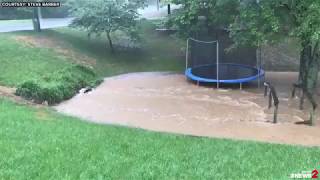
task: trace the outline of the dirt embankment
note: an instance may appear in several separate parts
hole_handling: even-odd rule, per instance
[[[90,67],[94,66],[96,64],[96,60],[93,58],[89,57],[86,55],[76,51],[69,47],[70,46],[64,43],[66,42],[61,42],[57,39],[51,38],[44,36],[38,36],[18,35],[20,36],[15,36],[14,39],[26,45],[31,47],[44,48],[49,48],[61,56],[69,59],[75,63]]]
[[[16,89],[15,88],[11,88],[3,86],[0,86],[0,97],[5,97],[10,99],[16,102],[20,103],[24,103],[25,104],[29,102],[25,100],[24,99],[19,97],[20,96],[16,96],[15,93]]]
[[[19,96],[16,96],[15,93],[16,92],[16,88],[12,88],[3,86],[0,86],[0,98],[7,98],[19,104],[28,105],[32,105],[34,107],[44,107],[48,105],[42,104],[38,104],[31,101],[29,101]]]

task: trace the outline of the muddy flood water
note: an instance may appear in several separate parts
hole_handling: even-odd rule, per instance
[[[297,73],[267,73],[266,80],[274,84],[279,93],[280,101],[278,120],[279,124],[272,124],[273,114],[273,108],[268,111],[268,98],[263,97],[263,88],[257,89],[256,86],[246,87],[242,90],[238,88],[226,88],[216,89],[212,87],[208,87],[198,86],[186,80],[185,76],[181,74],[163,73],[134,73],[107,78],[102,84],[91,92],[86,94],[79,94],[73,98],[55,107],[60,112],[97,123],[122,125],[156,131],[176,133],[190,135],[264,141],[276,143],[295,144],[313,146],[320,146],[320,114],[317,112],[316,126],[312,127],[305,125],[297,125],[296,122],[301,122],[309,117],[308,110],[310,109],[307,102],[305,111],[300,111],[297,98],[291,99],[289,95],[292,83],[297,79]]]

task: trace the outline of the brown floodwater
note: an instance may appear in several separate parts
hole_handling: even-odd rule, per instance
[[[176,133],[190,135],[264,141],[276,143],[296,144],[314,146],[312,145],[320,146],[320,123],[313,127],[305,125],[298,125],[294,123],[308,119],[308,111],[311,106],[307,103],[304,111],[298,110],[298,104],[299,100],[297,98],[291,99],[289,95],[292,84],[297,78],[297,73],[267,73],[266,80],[272,83],[277,89],[280,100],[278,124],[272,124],[273,113],[273,109],[268,110],[268,98],[263,97],[263,88],[257,89],[256,85],[248,86],[241,90],[238,88],[226,88],[216,89],[212,87],[204,86],[198,86],[186,80],[185,76],[180,74],[162,73],[134,73],[106,78],[102,84],[91,92],[86,94],[79,94],[73,98],[54,107],[60,112],[97,123],[114,124],[146,129],[155,131]]]

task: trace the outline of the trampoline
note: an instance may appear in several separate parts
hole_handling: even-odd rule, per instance
[[[241,89],[243,83],[248,83],[252,81],[258,80],[258,84],[260,83],[259,79],[264,77],[265,71],[261,67],[261,62],[257,59],[256,49],[252,50],[253,49],[247,50],[244,53],[239,50],[231,55],[227,54],[224,50],[228,45],[222,43],[218,41],[202,41],[190,38],[189,38],[187,43],[186,62],[186,67],[185,74],[188,79],[197,83],[197,84],[202,83],[212,83],[216,84],[218,89],[220,84],[240,84]],[[219,49],[219,43],[223,48]]]
[[[264,76],[264,70],[254,67],[246,65],[228,63],[218,64],[218,68],[216,64],[203,65],[186,69],[185,74],[186,75],[188,79],[198,82],[203,83],[218,83],[233,84],[244,83],[256,80]],[[219,70],[219,74],[217,77],[217,69],[220,69]]]

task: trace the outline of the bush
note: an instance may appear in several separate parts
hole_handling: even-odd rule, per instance
[[[37,103],[42,103],[46,101],[49,104],[55,104],[72,97],[82,88],[89,86],[92,87],[97,85],[102,81],[97,79],[97,77],[93,70],[83,66],[76,65],[74,66],[68,67],[52,74],[45,76],[40,79],[36,80],[30,80],[25,82],[18,86],[16,91],[16,95],[18,95],[30,100],[34,100]]]

